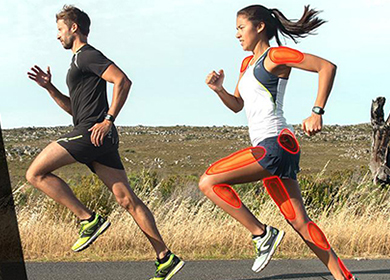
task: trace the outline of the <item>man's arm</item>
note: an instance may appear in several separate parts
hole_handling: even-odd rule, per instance
[[[114,84],[113,91],[113,95],[112,99],[111,106],[106,114],[112,115],[115,119],[117,117],[126,100],[132,83],[127,77],[115,64],[111,64],[105,71],[102,75],[102,78],[107,81]],[[104,138],[110,130],[112,125],[112,122],[106,119],[103,122],[95,124],[89,131],[92,131],[91,137],[91,141],[95,146],[99,146],[103,144],[103,140]]]
[[[64,110],[71,115],[72,115],[70,99],[69,97],[61,93],[51,82],[51,76],[50,67],[47,67],[47,73],[44,72],[41,68],[36,65],[30,69],[33,71],[27,73],[29,78],[34,81],[39,85],[47,90],[51,96],[60,107]]]
[[[114,84],[113,90],[113,94],[111,106],[107,114],[111,115],[116,118],[124,104],[126,100],[132,83],[127,77],[115,64],[111,64],[107,69],[102,75],[102,78],[107,81]]]

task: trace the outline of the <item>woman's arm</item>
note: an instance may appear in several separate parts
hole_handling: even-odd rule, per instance
[[[319,75],[319,80],[317,96],[314,105],[319,107],[324,108],[330,94],[333,84],[336,72],[336,65],[322,58],[309,54],[304,54],[303,60],[301,62],[295,63],[277,64],[267,57],[265,64],[266,69],[272,73],[279,76],[283,76],[290,72],[290,68],[296,68],[312,72],[317,72]],[[322,130],[322,116],[312,112],[311,116],[302,121],[302,128],[307,135],[311,136]]]
[[[234,95],[231,94],[226,91],[222,85],[223,83],[224,77],[224,73],[222,69],[218,71],[218,73],[214,71],[209,74],[206,79],[206,83],[212,90],[216,92],[226,106],[234,112],[236,113],[242,110],[244,103],[244,102],[239,93],[238,88],[238,82],[235,90]],[[240,80],[242,76],[241,72],[239,79]]]

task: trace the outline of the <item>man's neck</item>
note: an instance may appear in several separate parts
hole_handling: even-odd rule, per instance
[[[81,38],[76,38],[73,43],[72,50],[72,51],[74,54],[85,45],[87,44],[87,40],[86,39],[84,40],[79,39]]]

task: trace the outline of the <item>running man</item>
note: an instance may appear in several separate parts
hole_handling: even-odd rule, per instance
[[[237,194],[230,185],[263,180],[264,185],[288,222],[323,263],[324,263],[336,280],[355,279],[335,253],[321,230],[307,215],[296,176],[299,171],[299,146],[291,127],[283,116],[283,99],[287,82],[292,68],[296,68],[318,73],[319,80],[317,97],[310,116],[303,121],[302,128],[307,135],[312,136],[322,130],[322,115],[334,81],[336,66],[327,60],[286,47],[280,47],[279,33],[294,40],[307,36],[325,22],[317,17],[318,12],[306,6],[301,19],[296,22],[290,21],[277,9],[269,9],[260,5],[251,5],[237,12],[237,37],[244,51],[250,51],[253,55],[243,60],[237,86],[233,95],[229,93],[223,88],[224,70],[210,72],[206,79],[206,83],[220,98],[227,107],[237,113],[245,107],[248,123],[250,137],[253,147],[238,152],[214,163],[210,167],[200,179],[199,188],[207,197],[247,228],[252,233],[256,254],[256,258],[251,270],[258,272],[265,268],[284,236],[284,232],[260,222],[240,200]],[[270,47],[269,41],[274,37],[279,47]]]
[[[182,268],[184,262],[168,250],[157,228],[153,215],[143,202],[139,199],[130,187],[127,177],[118,152],[119,137],[114,122],[126,100],[132,83],[123,72],[112,61],[108,59],[99,51],[87,43],[87,39],[89,32],[90,20],[87,14],[74,6],[65,6],[56,16],[58,32],[57,38],[65,49],[72,49],[73,55],[66,79],[69,90],[69,97],[61,93],[51,82],[51,74],[49,66],[46,73],[36,65],[27,73],[29,78],[45,89],[59,106],[73,117],[74,130],[57,141],[50,144],[38,155],[29,168],[26,174],[27,181],[60,204],[65,206],[81,220],[80,224],[81,228],[79,238],[72,247],[72,251],[79,252],[86,248],[110,226],[110,222],[100,215],[93,212],[80,202],[66,183],[52,172],[63,166],[77,162],[85,164],[98,176],[115,196],[117,202],[131,214],[137,224],[149,240],[157,255],[155,280],[169,279]],[[106,81],[114,84],[111,106],[107,104]]]

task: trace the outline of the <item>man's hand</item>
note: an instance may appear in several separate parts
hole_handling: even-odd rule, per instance
[[[47,89],[50,84],[51,86],[51,75],[50,68],[48,65],[46,74],[39,66],[35,65],[31,69],[33,73],[29,72],[27,73],[29,78],[34,81],[39,85],[46,89]]]
[[[100,123],[97,123],[87,131],[92,131],[91,137],[91,141],[94,146],[98,147],[102,145],[104,137],[108,134],[112,126],[112,122],[107,120],[104,120],[104,121]]]
[[[302,128],[305,133],[309,136],[313,136],[314,135],[322,130],[322,116],[314,113],[312,113],[312,115],[304,120],[303,120],[302,124]]]

